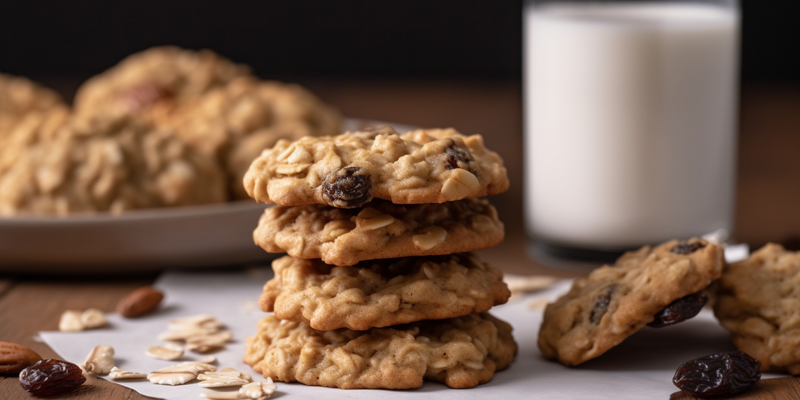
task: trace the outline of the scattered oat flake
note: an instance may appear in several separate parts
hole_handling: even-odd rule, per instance
[[[533,300],[527,304],[528,309],[534,310],[537,309],[544,309],[548,303],[548,299],[535,299],[537,300]]]
[[[531,293],[551,286],[559,279],[551,276],[535,275],[530,276],[512,275],[508,275],[503,278],[511,292]]]
[[[246,399],[237,391],[230,391],[228,392],[209,392],[201,393],[201,396],[209,399],[216,400],[231,400]]]
[[[254,382],[244,385],[239,391],[240,394],[245,396],[245,398],[250,399],[259,400],[264,399],[268,399],[275,391],[277,387],[274,383],[271,378],[267,378],[266,382]]]
[[[252,378],[249,374],[238,371],[232,368],[226,368],[216,371],[211,371],[200,374],[197,378],[200,382],[200,387],[207,387],[211,388],[236,386],[240,387],[248,383],[252,382]]]
[[[147,378],[147,375],[142,373],[129,371],[120,369],[115,366],[111,370],[108,376],[112,380],[135,379],[142,379]]]
[[[156,384],[169,385],[180,385],[196,379],[199,374],[204,372],[216,370],[216,367],[207,364],[192,362],[187,362],[162,368],[152,372],[147,375],[147,379]]]
[[[217,360],[215,356],[211,355],[207,355],[199,359],[198,362],[204,363],[207,364],[212,364],[216,362]]]
[[[149,357],[156,359],[172,361],[177,359],[183,356],[184,351],[181,346],[170,343],[166,345],[162,346],[153,346],[147,349],[145,354]]]

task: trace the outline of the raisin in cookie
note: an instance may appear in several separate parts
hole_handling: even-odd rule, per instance
[[[360,330],[425,320],[450,318],[489,310],[492,306],[505,303],[510,295],[500,270],[482,262],[469,253],[433,257],[421,257],[368,261],[352,266],[335,267],[316,260],[301,260],[286,256],[273,262],[274,277],[265,284],[259,304],[263,311],[274,311],[278,318],[299,321],[307,321],[313,329],[324,330],[344,328]]]
[[[319,205],[280,207],[271,207],[265,210],[253,235],[256,243],[269,252],[286,252],[295,258],[310,259],[321,258],[325,263],[343,266],[355,264],[362,260],[431,255],[439,255],[471,251],[491,247],[503,241],[504,227],[498,218],[496,209],[485,199],[467,199],[443,204],[397,205],[383,200],[375,200],[358,209],[342,209]]]
[[[729,265],[725,270],[720,281],[717,303],[714,308],[715,313],[721,324],[731,332],[734,342],[738,349],[747,353],[760,361],[763,371],[786,371],[795,375],[800,374],[800,355],[797,351],[800,340],[800,280],[800,252],[787,251],[782,246],[775,244],[768,244],[751,255],[748,259]]]
[[[625,254],[612,266],[604,266],[592,272],[587,277],[576,280],[568,293],[547,306],[539,333],[538,346],[545,357],[557,359],[567,365],[574,366],[599,356],[654,320],[654,316],[675,301],[702,291],[714,280],[720,277],[724,263],[722,246],[699,239],[691,239],[687,241],[670,241],[653,248],[649,246]]]
[[[224,175],[216,160],[198,153],[175,138],[173,134],[158,130],[127,117],[69,116],[54,113],[15,132],[13,151],[0,151],[0,168],[4,169],[0,175],[0,215],[54,214],[61,215],[107,211],[116,213],[131,209],[176,206],[222,202],[226,200]]]
[[[441,382],[453,388],[468,388],[490,381],[495,372],[509,367],[517,351],[510,325],[484,313],[438,321],[423,321],[412,324],[358,331],[344,329],[324,332],[316,331],[303,322],[282,321],[273,316],[268,316],[259,321],[257,334],[247,339],[245,361],[265,377],[278,381],[291,382],[297,381],[303,384],[351,389],[360,388],[407,389],[420,387],[424,379]]]
[[[249,198],[242,185],[244,175],[251,163],[263,150],[272,146],[280,139],[296,140],[306,136],[322,136],[339,134],[342,118],[338,111],[299,85],[272,81],[262,81],[252,77],[238,77],[226,85],[212,89],[202,96],[188,100],[177,106],[174,111],[159,118],[156,123],[160,126],[172,128],[180,138],[197,149],[216,156],[229,172],[232,190],[236,198]]]
[[[244,179],[245,188],[250,196],[260,202],[284,205],[325,204],[341,208],[357,208],[375,198],[387,200],[397,204],[439,203],[500,193],[507,190],[509,182],[501,159],[496,153],[485,149],[481,135],[464,136],[453,129],[438,129],[418,130],[400,134],[387,126],[369,131],[349,132],[332,137],[304,138],[294,142],[281,140],[273,148],[266,150],[253,162]]]
[[[151,48],[127,57],[115,66],[102,73],[91,78],[79,87],[74,100],[74,106],[77,112],[94,114],[125,113],[142,117],[148,117],[169,111],[175,104],[198,96],[212,89],[226,84],[235,78],[249,74],[249,68],[243,65],[236,64],[208,50],[193,51],[171,46],[164,46]]]
[[[0,74],[0,147],[2,147],[5,136],[24,118],[33,113],[42,113],[65,105],[59,95],[54,91],[22,77]]]

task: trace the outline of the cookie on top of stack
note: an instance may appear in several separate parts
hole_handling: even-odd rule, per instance
[[[404,389],[420,387],[425,379],[442,382],[454,388],[466,388],[490,381],[496,371],[509,366],[518,350],[509,325],[486,313],[493,306],[507,302],[510,293],[499,271],[468,252],[497,245],[503,238],[503,227],[494,208],[482,197],[508,190],[507,174],[499,155],[486,149],[479,135],[465,136],[452,129],[415,130],[401,135],[387,126],[374,129],[293,141],[281,140],[252,163],[243,180],[247,193],[259,202],[279,204],[264,211],[253,238],[265,251],[289,253],[272,264],[275,275],[264,287],[259,304],[265,312],[275,312],[259,321],[256,335],[248,338],[245,359],[256,371],[275,380],[331,387]]]

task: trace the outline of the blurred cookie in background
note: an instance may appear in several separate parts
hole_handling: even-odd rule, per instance
[[[227,171],[234,199],[249,199],[243,187],[242,180],[252,161],[265,149],[271,147],[280,139],[294,140],[307,136],[322,136],[339,134],[343,119],[335,108],[325,103],[312,93],[299,85],[274,81],[265,81],[250,77],[238,77],[228,84],[214,89],[202,96],[177,106],[173,112],[156,121],[156,125],[169,127],[186,143],[208,154],[214,154]]]
[[[76,113],[89,115],[126,114],[152,123],[158,127],[166,127],[186,143],[207,154],[213,154],[227,171],[232,199],[249,199],[242,185],[242,179],[251,162],[266,148],[270,147],[283,138],[293,140],[306,136],[333,135],[339,133],[342,119],[339,112],[299,85],[272,81],[263,81],[251,75],[249,67],[235,63],[209,50],[192,51],[171,46],[156,47],[131,55],[112,68],[88,80],[78,89],[74,104]]]
[[[0,181],[4,180],[3,176],[17,164],[28,158],[29,151],[43,143],[53,140],[70,115],[70,109],[64,105],[57,105],[49,110],[30,111],[21,116],[13,117],[16,122],[0,135]],[[12,188],[6,187],[7,190]]]
[[[306,136],[335,135],[343,122],[339,112],[299,85],[259,79],[251,75],[249,67],[235,63],[209,50],[194,51],[162,45],[129,56],[113,67],[91,78],[78,88],[72,109],[53,91],[26,79],[0,74],[0,215],[54,215],[108,211],[116,213],[131,209],[206,204],[247,198],[242,179],[252,160],[280,139],[294,140]]]
[[[0,215],[63,215],[79,213],[105,212],[118,213],[133,209],[217,203],[227,200],[224,173],[215,158],[200,153],[176,138],[173,133],[158,129],[125,115],[67,115],[51,113],[35,123],[31,123],[15,132],[15,148],[7,148],[0,152],[0,165],[5,165],[5,170],[0,171]]]
[[[4,74],[0,73],[0,144],[9,131],[27,115],[48,110],[59,107],[65,107],[63,100],[56,92],[26,78]]]
[[[192,51],[172,46],[161,46],[152,48],[130,55],[113,67],[91,78],[80,86],[75,96],[74,107],[78,113],[100,114],[121,112],[141,117],[147,117],[167,112],[177,104],[188,99],[193,99],[212,89],[226,84],[236,77],[247,75],[251,72],[248,66],[235,63],[209,50]]]

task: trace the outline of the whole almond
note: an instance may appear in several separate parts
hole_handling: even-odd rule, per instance
[[[157,309],[164,296],[161,292],[150,286],[147,286],[136,289],[124,298],[117,304],[116,311],[125,318],[132,318],[142,316],[147,314]]]
[[[25,368],[43,359],[42,357],[28,347],[13,343],[0,341],[0,374],[17,374]]]

